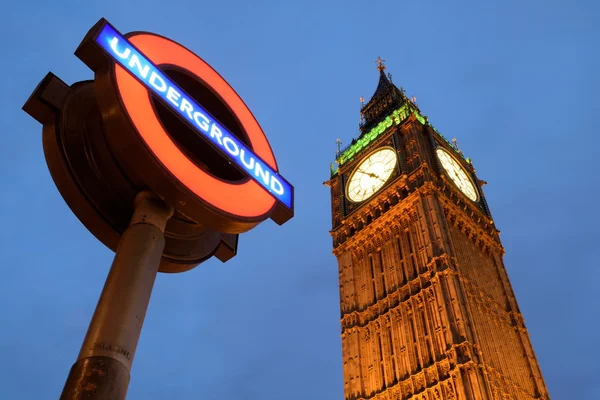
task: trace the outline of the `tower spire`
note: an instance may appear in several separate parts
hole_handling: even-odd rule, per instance
[[[367,131],[385,117],[408,101],[405,94],[399,88],[395,86],[391,80],[391,74],[385,72],[386,68],[385,61],[379,56],[375,62],[379,75],[379,81],[376,89],[370,100],[362,105],[361,112],[362,113],[360,126],[361,134]]]

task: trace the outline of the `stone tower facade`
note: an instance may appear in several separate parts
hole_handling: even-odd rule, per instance
[[[464,157],[455,142],[449,142],[422,115],[414,99],[410,99],[387,78],[381,61],[378,67],[380,74],[378,87],[370,101],[362,105],[360,135],[343,151],[339,151],[327,185],[331,190],[334,253],[338,261],[339,273],[345,399],[401,400],[476,399],[548,399],[549,395],[503,263],[504,251],[481,188],[485,182],[478,180],[470,160]]]

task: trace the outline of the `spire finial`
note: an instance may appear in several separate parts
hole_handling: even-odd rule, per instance
[[[462,154],[462,152],[459,148],[458,143],[456,138],[452,138],[453,147],[454,147],[456,151],[460,154]]]
[[[376,62],[378,71],[382,71],[385,70],[385,60],[382,60],[381,57],[378,57]]]

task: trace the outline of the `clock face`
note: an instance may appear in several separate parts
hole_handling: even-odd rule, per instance
[[[471,179],[468,174],[455,158],[446,151],[441,148],[436,149],[436,154],[448,176],[453,182],[471,201],[478,201],[478,193]]]
[[[370,154],[359,164],[350,177],[346,190],[348,199],[353,202],[360,202],[366,200],[379,190],[388,180],[397,164],[397,158],[395,150],[391,148],[386,147],[377,150]]]

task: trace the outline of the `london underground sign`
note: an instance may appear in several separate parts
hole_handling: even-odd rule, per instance
[[[156,95],[175,112],[193,127],[201,135],[212,142],[219,151],[226,155],[241,169],[251,177],[277,200],[290,210],[293,208],[293,187],[268,164],[255,154],[198,104],[192,97],[186,94],[184,90],[180,88],[130,42],[121,35],[107,22],[94,40],[116,62]],[[256,123],[248,129],[257,135],[264,135]],[[192,58],[192,64],[188,65],[183,64],[178,66],[191,69],[201,60]],[[151,40],[160,41],[165,41],[167,46],[179,46],[167,40],[156,36]]]
[[[281,225],[293,217],[294,188],[279,172],[275,157],[265,134],[247,106],[229,84],[202,59],[178,43],[156,34],[141,32],[122,34],[102,18],[87,34],[74,54],[95,72],[94,79],[67,84],[50,72],[45,76],[22,108],[43,125],[42,140],[48,168],[62,197],[86,228],[116,254],[85,339],[62,392],[61,400],[90,399],[125,399],[130,371],[157,272],[184,272],[215,256],[224,262],[236,255],[239,236],[269,218]]]
[[[293,186],[279,174],[274,154],[262,129],[242,99],[220,75],[199,57],[178,43],[156,34],[140,32],[123,35],[105,20],[100,20],[90,31],[74,53],[96,73],[95,85],[100,109],[106,129],[106,139],[128,175],[140,178],[140,183],[146,185],[184,215],[217,231],[233,234],[245,232],[269,217],[281,225],[293,216]],[[195,138],[179,138],[180,130],[168,125],[160,114],[155,99],[190,130],[194,132]],[[243,174],[235,180],[220,175],[223,165],[206,168],[207,159],[215,158],[210,153],[216,153]],[[211,114],[223,108],[227,111],[219,117],[228,119],[226,124]],[[211,149],[201,148],[200,142],[206,143]],[[201,85],[204,89],[199,92],[193,86]]]
[[[266,136],[253,114],[232,87],[207,63],[185,47],[160,35],[144,32],[122,34],[102,18],[85,36],[74,54],[95,72],[94,80],[67,85],[51,73],[44,78],[23,109],[44,125],[44,150],[50,172],[61,194],[76,216],[106,246],[116,251],[121,235],[129,224],[135,197],[141,190],[149,190],[174,208],[174,214],[166,228],[167,241],[160,270],[164,272],[180,272],[190,269],[214,255],[224,261],[236,255],[238,236],[269,218],[281,225],[293,217],[294,188],[279,172],[276,159]]]

